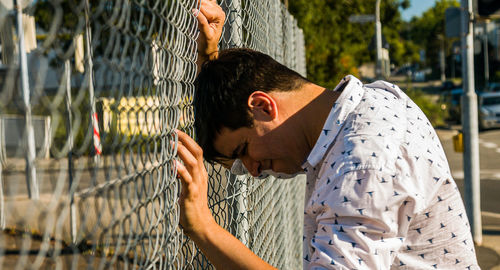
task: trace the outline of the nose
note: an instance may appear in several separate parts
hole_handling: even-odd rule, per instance
[[[260,166],[261,166],[260,162],[257,161],[252,159],[252,158],[247,155],[247,156],[241,158],[241,160],[243,163],[243,164],[250,174],[254,177],[256,177],[260,175],[261,174],[261,170]]]

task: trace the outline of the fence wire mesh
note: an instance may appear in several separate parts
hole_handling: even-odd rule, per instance
[[[194,136],[192,102],[196,72],[196,54],[197,22],[191,10],[200,8],[197,0],[118,1],[90,0],[0,0],[0,227],[0,268],[17,269],[143,268],[164,269],[212,269],[211,264],[178,227],[179,211],[177,202],[180,186],[173,161],[176,157],[176,132],[176,127]],[[217,222],[237,237],[258,255],[280,269],[301,269],[302,222],[304,179],[282,180],[270,179],[262,180],[232,175],[222,167],[206,165],[209,175],[209,205]],[[220,48],[249,47],[271,55],[280,62],[305,75],[304,34],[279,0],[224,0],[219,3],[227,14]]]

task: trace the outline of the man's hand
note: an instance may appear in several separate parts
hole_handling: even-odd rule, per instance
[[[212,216],[208,207],[207,192],[207,187],[208,175],[203,162],[203,152],[196,142],[185,133],[181,131],[177,131],[179,140],[178,145],[178,155],[183,160],[184,165],[176,160],[177,171],[182,183],[182,192],[179,200],[180,210],[180,223],[184,231],[196,244],[217,269],[256,269],[260,270],[275,269],[257,256],[231,234],[216,223]]]
[[[208,192],[208,175],[203,162],[203,153],[201,147],[191,138],[185,133],[181,131],[177,131],[179,140],[177,153],[184,163],[184,165],[176,160],[177,172],[182,184],[182,192],[179,200],[180,210],[180,223],[184,231],[187,235],[198,234],[216,224],[208,207],[207,190]]]
[[[198,66],[200,67],[204,61],[218,58],[218,43],[221,36],[225,18],[225,14],[221,7],[217,4],[216,0],[201,0],[200,10],[197,14],[198,26],[200,33],[197,40],[198,48]]]

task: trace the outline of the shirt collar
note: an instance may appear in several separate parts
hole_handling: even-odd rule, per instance
[[[342,79],[340,83],[335,87],[334,91],[338,91],[343,88],[342,92],[335,102],[326,120],[321,133],[315,145],[309,155],[307,159],[302,166],[302,168],[314,167],[321,161],[329,147],[335,140],[343,125],[347,117],[356,107],[361,101],[363,94],[363,85],[359,79],[351,75],[348,75]]]

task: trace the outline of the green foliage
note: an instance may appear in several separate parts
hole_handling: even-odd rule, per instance
[[[406,63],[414,61],[418,56],[418,50],[416,46],[403,35],[406,26],[402,19],[400,12],[400,8],[409,7],[409,1],[381,1],[381,12],[381,22],[383,27],[382,30],[384,36],[389,44],[389,51],[391,63],[400,66]],[[373,54],[373,59],[376,57]]]
[[[441,108],[441,104],[439,102],[435,102],[432,97],[426,94],[420,89],[408,89],[406,93],[420,108],[424,113],[427,117],[433,126],[434,127],[441,127],[446,125],[446,119],[448,119],[448,111]]]
[[[374,23],[359,24],[348,22],[349,16],[359,14],[374,14],[376,0],[297,0],[289,2],[289,10],[297,20],[299,26],[303,29],[305,38],[308,78],[314,82],[326,87],[334,87],[342,77],[348,74],[359,75],[356,67],[368,62],[374,62],[375,52],[368,48],[373,39],[374,33]],[[409,7],[409,0],[383,0],[381,6],[381,20],[383,27],[383,33],[390,46],[391,59],[397,66],[415,59],[418,55],[416,48],[410,41],[403,40],[399,34],[405,26],[400,15],[399,8]]]
[[[458,0],[437,0],[435,6],[426,11],[419,17],[414,17],[407,25],[407,29],[405,33],[408,39],[417,44],[419,48],[424,49],[426,53],[426,58],[424,63],[424,66],[432,68],[434,72],[434,76],[437,77],[439,72],[439,52],[441,47],[441,43],[444,42],[445,50],[449,53],[452,43],[457,39],[449,39],[444,37],[444,30],[445,24],[444,20],[445,16],[445,10],[450,7],[458,7],[459,5]]]
[[[493,75],[493,80],[496,81],[500,81],[500,71],[495,71]]]

